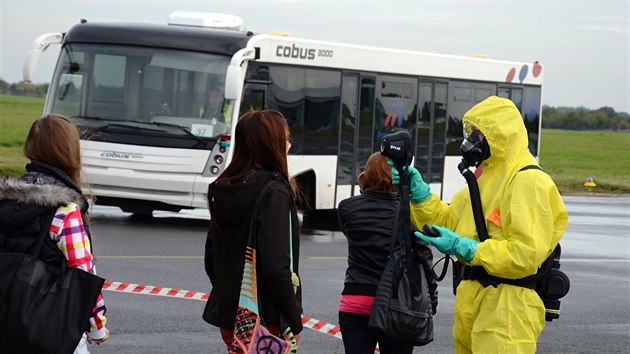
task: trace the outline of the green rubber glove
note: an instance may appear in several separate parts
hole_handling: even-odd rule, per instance
[[[405,166],[410,176],[410,198],[412,202],[416,203],[420,203],[426,200],[431,196],[431,192],[430,187],[423,179],[419,171],[415,167],[411,166]],[[400,180],[399,171],[394,167],[394,163],[391,159],[387,162],[392,168],[392,184],[395,185],[399,184]]]
[[[479,242],[475,240],[463,237],[444,227],[434,226],[433,227],[441,236],[434,237],[428,236],[418,231],[413,234],[426,243],[435,247],[441,252],[445,254],[458,256],[465,260],[468,264],[472,260],[476,252]]]

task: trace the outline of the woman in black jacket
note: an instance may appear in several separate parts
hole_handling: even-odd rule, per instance
[[[293,334],[299,339],[299,334],[302,330],[301,313],[301,294],[298,275],[299,251],[298,221],[291,187],[288,176],[287,155],[291,146],[288,125],[280,112],[269,110],[247,112],[240,118],[236,127],[233,159],[227,168],[209,187],[208,193],[211,224],[206,243],[205,258],[206,271],[212,285],[212,290],[203,314],[204,320],[220,328],[221,335],[227,347],[231,346],[239,298],[246,249],[251,219],[255,216],[258,293],[262,319],[273,334],[278,335],[283,332],[281,317],[285,319]],[[263,194],[256,216],[251,214],[258,194],[269,181],[277,181]],[[289,263],[293,258],[293,270]]]
[[[387,165],[388,158],[378,153],[373,153],[368,160],[364,172],[359,175],[358,182],[362,194],[341,201],[338,207],[338,215],[341,228],[348,241],[348,266],[339,308],[339,321],[346,354],[374,353],[377,342],[382,354],[394,353],[399,354],[412,353],[414,345],[407,343],[395,343],[379,340],[369,331],[368,324],[376,290],[388,259],[393,228],[397,218],[398,198],[392,183],[391,166]],[[422,242],[415,238],[413,247],[428,280],[429,290],[434,315],[437,307],[437,283],[431,270],[433,259],[431,250]]]
[[[62,263],[96,275],[95,261],[92,251],[92,241],[89,229],[88,200],[82,191],[80,140],[79,132],[67,117],[56,114],[51,114],[34,121],[26,138],[23,149],[25,157],[31,161],[26,166],[27,173],[18,179],[0,178],[0,252],[16,252],[32,254],[41,234],[41,227],[48,228],[48,236],[44,242],[39,258],[47,265],[58,269]],[[99,294],[90,315],[88,331],[80,338],[76,338],[77,344],[75,353],[88,353],[87,343],[101,344],[109,338],[109,331],[106,326],[106,309],[102,294]],[[17,342],[21,353],[37,351],[31,347],[26,346],[21,325],[15,324],[11,327],[12,333],[3,332],[0,336],[0,351],[14,352],[9,347]],[[41,319],[50,326],[56,325],[55,318]]]

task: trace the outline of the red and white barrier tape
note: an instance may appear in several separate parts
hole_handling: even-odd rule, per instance
[[[173,288],[166,288],[139,284],[116,282],[106,280],[103,286],[102,290],[119,292],[139,294],[172,297],[190,299],[203,301],[207,301],[210,294]]]
[[[302,323],[304,327],[311,329],[318,332],[326,334],[330,336],[342,339],[342,337],[339,326],[327,323],[323,321],[318,320],[302,314]]]
[[[180,298],[204,301],[207,301],[209,294],[205,293],[178,289],[174,288],[168,288],[138,284],[117,282],[106,280],[101,290],[127,293],[160,296]],[[318,332],[341,339],[342,338],[339,326],[331,324],[303,315],[302,320],[303,326]]]

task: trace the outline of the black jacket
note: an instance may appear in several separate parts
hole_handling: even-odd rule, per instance
[[[399,200],[396,193],[385,192],[368,189],[360,195],[351,197],[340,202],[338,209],[339,224],[348,241],[348,266],[342,294],[374,296],[389,255],[392,231],[397,218],[397,211]],[[434,314],[436,311],[438,300],[437,283],[432,271],[433,256],[429,247],[414,236],[413,248],[417,259],[422,266],[428,282],[429,290]]]
[[[288,186],[280,179],[265,171],[258,171],[243,184],[220,184],[212,183],[209,187],[209,197],[214,199],[215,218],[220,228],[216,230],[211,225],[206,242],[205,257],[206,272],[213,287],[202,317],[209,323],[222,328],[233,328],[238,302],[243,271],[245,249],[247,242],[254,203],[259,192],[269,179],[278,179],[278,183],[269,188],[263,197],[256,217],[257,237],[257,272],[261,315],[266,323],[279,323],[279,313],[283,315],[295,335],[302,331],[301,314],[301,287],[295,295],[293,288],[289,268],[290,259],[289,246],[289,212],[292,220],[293,271],[298,274],[299,254],[299,226],[296,212]]]
[[[86,198],[82,195],[80,190],[65,173],[58,169],[40,162],[35,161],[27,165],[27,173],[18,180],[6,178],[0,180],[0,252],[18,252],[32,254],[34,246],[44,230],[49,228],[52,218],[59,207],[73,202],[77,204],[83,212],[87,212],[88,204]],[[65,257],[51,238],[47,236],[39,258],[47,264],[55,266],[67,261]]]

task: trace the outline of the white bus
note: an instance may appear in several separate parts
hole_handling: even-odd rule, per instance
[[[207,208],[207,187],[230,162],[236,121],[240,115],[251,108],[275,109],[283,113],[290,125],[293,145],[289,157],[289,170],[308,197],[307,210],[334,210],[342,199],[359,193],[356,180],[369,155],[378,149],[381,136],[399,130],[408,130],[415,144],[415,165],[434,191],[447,201],[465,184],[457,169],[462,132],[461,121],[463,114],[476,103],[491,95],[510,98],[521,111],[529,134],[530,149],[534,157],[538,155],[541,120],[542,66],[538,63],[525,63],[371,47],[295,38],[281,35],[257,34],[242,30],[237,18],[228,17],[218,21],[207,14],[176,12],[171,14],[167,25],[81,22],[66,32],[44,35],[35,40],[24,67],[25,80],[32,75],[39,53],[52,43],[61,43],[61,51],[45,104],[45,113],[60,113],[70,117],[81,131],[84,171],[99,204],[117,206],[126,211],[143,214],[158,210],[177,211],[184,208]],[[208,92],[217,87],[224,95],[221,119],[203,118],[202,112]],[[231,30],[212,28],[205,25],[228,22]]]

